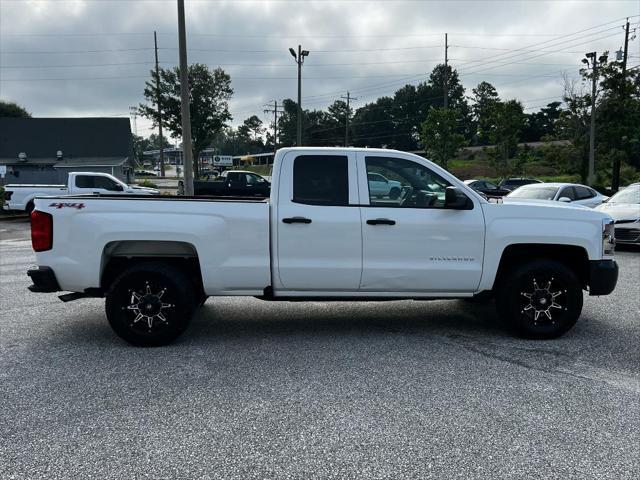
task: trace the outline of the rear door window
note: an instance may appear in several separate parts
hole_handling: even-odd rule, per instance
[[[87,175],[78,175],[75,179],[75,183],[77,188],[93,188],[95,187],[94,180],[95,177]]]
[[[577,199],[575,193],[574,188],[570,186],[566,187],[564,187],[558,196],[558,199],[565,197],[566,197],[573,201]]]
[[[343,156],[300,155],[294,160],[293,173],[293,202],[316,205],[348,205],[349,200],[348,177],[348,158]]]
[[[595,196],[595,192],[588,188],[583,186],[574,186],[573,188],[575,189],[576,197],[579,200],[587,199],[592,198]]]

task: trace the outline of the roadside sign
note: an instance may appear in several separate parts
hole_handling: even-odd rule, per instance
[[[218,155],[217,155],[213,157],[213,166],[217,167],[228,166],[233,166],[233,160],[232,156]]]

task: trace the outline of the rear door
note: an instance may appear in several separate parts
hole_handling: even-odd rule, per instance
[[[479,201],[472,196],[473,210],[452,210],[444,207],[445,191],[452,184],[424,163],[390,154],[361,152],[358,156],[358,170],[362,172],[359,186],[362,202],[363,269],[360,290],[372,292],[413,292],[420,293],[443,292],[474,292],[479,284],[482,270],[485,230],[484,218]],[[368,173],[377,173],[402,184],[402,193],[397,199],[379,198],[372,194],[367,181]]]
[[[357,291],[359,287],[362,263],[361,225],[357,189],[356,158],[353,152],[341,152],[303,153],[291,151],[284,156],[281,163],[277,209],[274,226],[277,230],[277,272],[281,289],[292,291]]]

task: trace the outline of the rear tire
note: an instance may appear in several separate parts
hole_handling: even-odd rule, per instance
[[[115,280],[107,294],[105,307],[108,320],[116,334],[133,345],[147,347],[167,345],[173,341],[185,331],[192,317],[196,303],[193,286],[186,274],[179,269],[157,262],[149,262],[136,265],[126,270]]]
[[[551,339],[561,336],[573,327],[581,314],[583,299],[581,284],[574,272],[561,263],[550,260],[538,260],[524,264],[502,278],[496,292],[496,305],[499,315],[514,331],[519,336],[532,339]]]

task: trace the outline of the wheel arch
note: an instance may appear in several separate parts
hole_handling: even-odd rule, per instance
[[[101,262],[100,287],[105,292],[109,290],[116,279],[122,272],[131,267],[142,263],[153,262],[163,263],[185,272],[191,280],[197,292],[203,292],[203,285],[199,259],[196,247],[191,243],[182,241],[122,240],[120,241],[112,241],[106,244],[102,252]]]
[[[533,260],[553,260],[563,264],[572,270],[581,283],[583,289],[586,289],[589,282],[589,258],[587,250],[583,247],[573,245],[553,244],[521,243],[509,245],[503,250],[496,275],[493,285],[493,290],[497,287],[506,274],[522,263]]]

